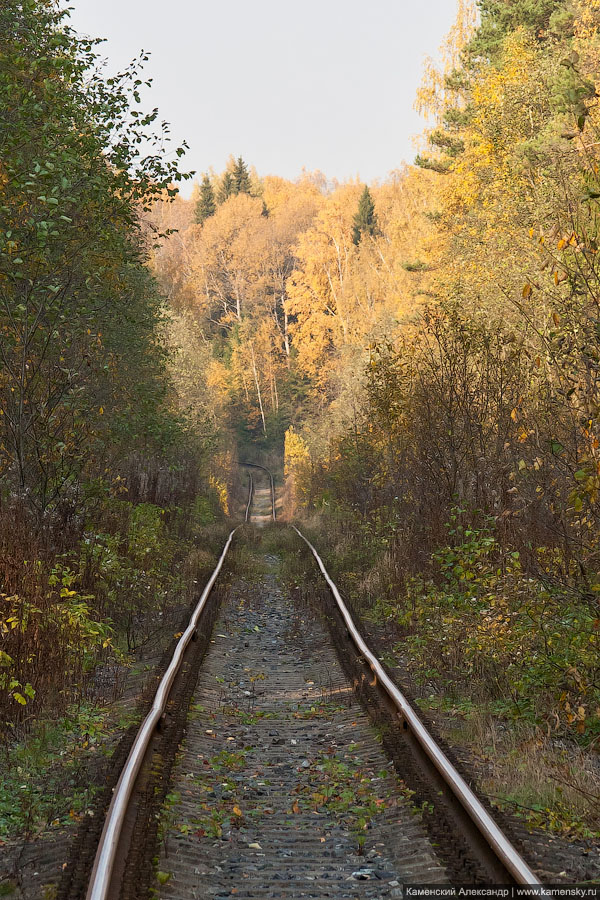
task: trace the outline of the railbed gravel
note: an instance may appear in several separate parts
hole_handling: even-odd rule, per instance
[[[157,870],[157,889],[162,900],[190,900],[201,897],[276,898],[294,897],[379,898],[401,896],[403,883],[447,883],[447,876],[427,836],[419,813],[384,752],[377,733],[358,703],[333,651],[330,638],[320,621],[279,586],[276,558],[265,556],[270,569],[257,585],[235,584],[224,603],[193,698],[187,732],[163,816],[163,838]]]

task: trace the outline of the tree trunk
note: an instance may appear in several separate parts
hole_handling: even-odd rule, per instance
[[[250,344],[252,363],[253,371],[261,417],[264,434],[266,437],[267,433],[264,412],[260,388],[256,366],[253,345],[252,343]]]

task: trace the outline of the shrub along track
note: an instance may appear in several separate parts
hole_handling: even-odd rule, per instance
[[[165,898],[322,896],[399,896],[402,883],[444,882],[479,884],[510,880],[490,856],[439,778],[423,760],[349,640],[348,629],[327,592],[317,598],[329,629],[298,597],[282,592],[276,576],[277,559],[266,557],[270,570],[257,586],[240,581],[229,595],[211,644],[210,635],[219,604],[218,591],[209,599],[196,641],[190,644],[158,734],[154,738],[135,788],[133,806],[125,816],[114,879],[106,891],[84,892],[103,815],[131,740],[124,743],[103,801],[91,823],[87,823],[58,893],[59,898],[141,898],[153,887]],[[559,874],[552,863],[553,849],[522,843],[538,875]],[[352,698],[353,687],[372,718],[380,722],[387,759],[366,717]],[[170,782],[172,769],[192,703],[184,754]],[[161,808],[163,847],[161,859],[155,858]],[[200,669],[205,651],[210,647],[205,666]]]
[[[122,721],[138,721],[155,692],[158,679],[172,656],[176,641],[172,638],[189,620],[193,607],[183,599],[171,606],[164,616],[147,627],[147,637],[133,653],[136,659],[131,669],[118,665],[103,667],[94,674],[93,696],[109,704],[106,708],[109,722],[113,722],[114,733],[99,742],[92,740],[86,759],[81,761],[74,775],[71,770],[61,773],[69,780],[63,785],[66,796],[77,786],[96,786],[102,792],[113,771],[120,771],[125,760],[124,745],[130,746],[138,725],[121,725]],[[68,826],[53,825],[42,830],[37,824],[31,837],[13,838],[5,844],[0,843],[0,895],[33,900],[52,898],[62,877],[63,869],[70,857],[73,842],[78,840],[82,830],[74,823]],[[57,757],[55,767],[62,769],[62,757]],[[58,776],[52,771],[48,775],[56,783]],[[41,791],[44,787],[43,783],[34,789]],[[85,829],[90,824],[84,819]]]

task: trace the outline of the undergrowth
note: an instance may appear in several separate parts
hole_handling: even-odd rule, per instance
[[[0,841],[5,841],[17,835],[31,837],[50,827],[60,827],[72,824],[92,812],[91,805],[99,788],[98,782],[90,776],[90,763],[94,758],[109,755],[114,746],[114,738],[135,721],[136,715],[127,709],[120,709],[117,714],[107,708],[88,703],[67,710],[65,714],[56,719],[45,719],[36,724],[26,738],[13,745],[0,766]]]
[[[146,645],[161,646],[172,637],[173,610],[187,608],[213,569],[225,534],[215,497],[200,498],[181,508],[128,500],[122,494],[105,498],[95,513],[88,516],[81,539],[60,553],[42,555],[18,569],[15,564],[10,593],[2,595],[0,670],[0,727],[4,740],[4,753],[0,760],[0,840],[35,835],[47,828],[69,825],[88,813],[96,791],[95,761],[113,751],[117,738],[133,720],[134,714],[114,702],[122,692],[128,674],[141,668]]]

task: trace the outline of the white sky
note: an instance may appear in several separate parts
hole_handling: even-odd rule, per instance
[[[357,176],[368,182],[383,177],[416,154],[410,138],[421,131],[424,123],[412,108],[425,56],[435,56],[455,17],[456,0],[301,0],[231,0],[219,3],[207,0],[72,0],[71,24],[81,33],[108,39],[100,48],[110,71],[119,69],[143,49],[152,52],[145,73],[155,80],[146,105],[159,107],[160,118],[169,121],[174,142],[185,138],[191,147],[184,159],[185,167],[201,173],[211,167],[222,171],[229,154],[240,155],[262,175],[275,174],[294,179],[304,167],[340,180]]]

